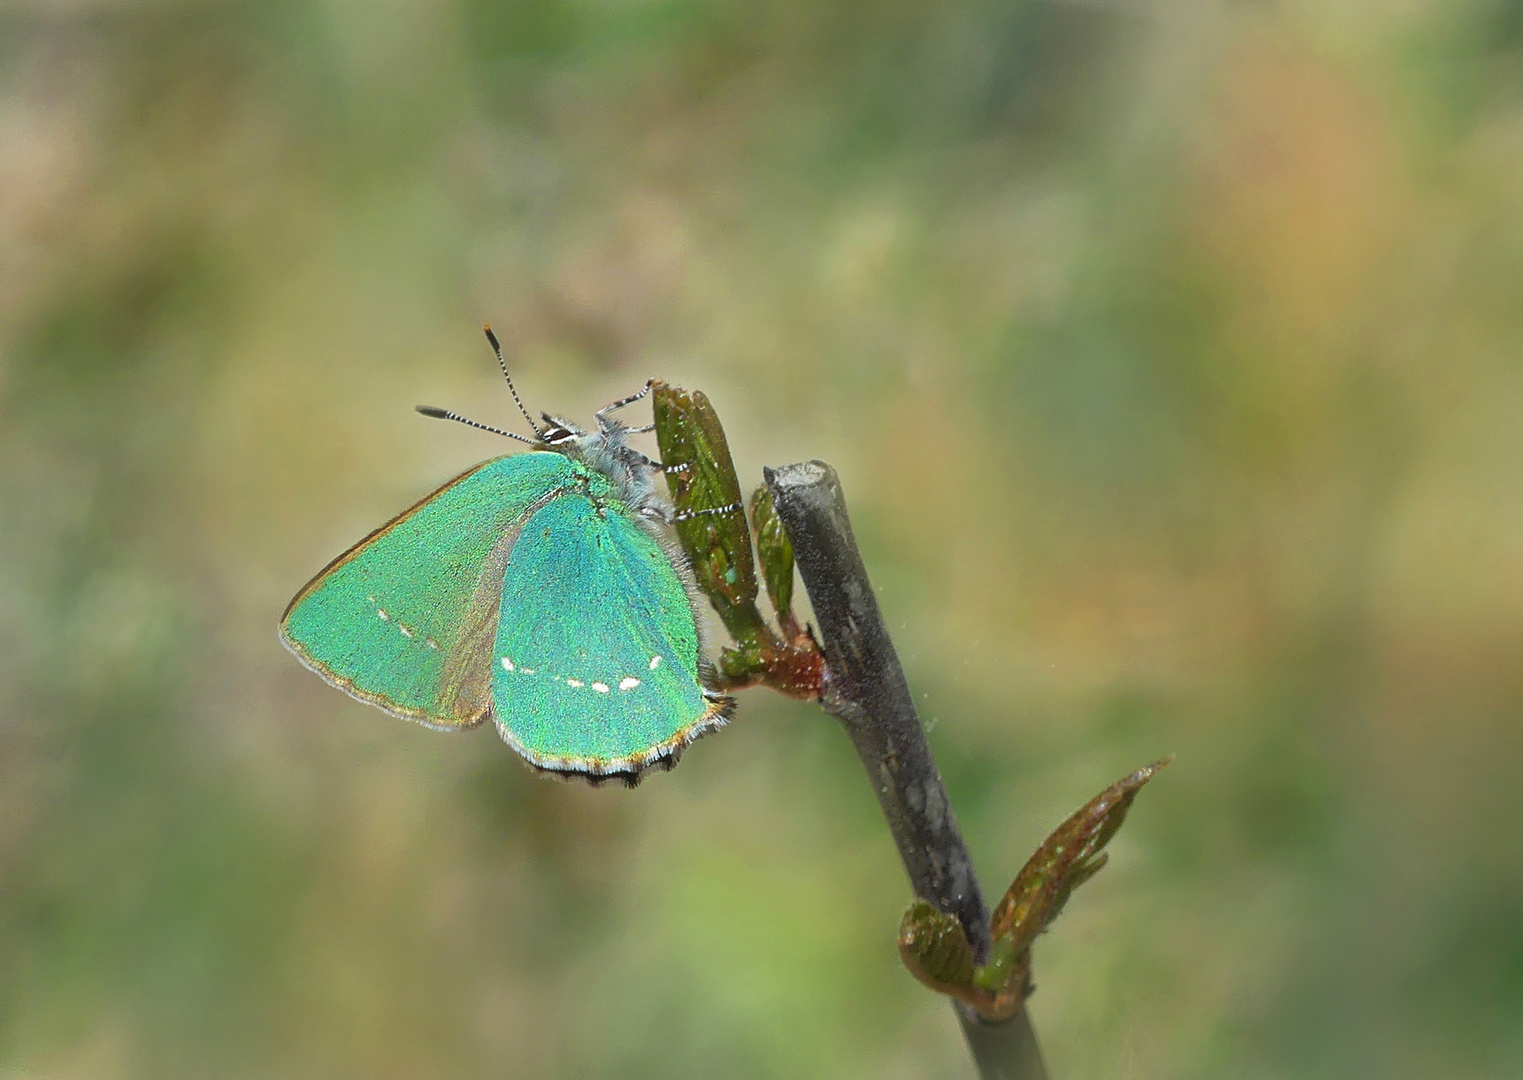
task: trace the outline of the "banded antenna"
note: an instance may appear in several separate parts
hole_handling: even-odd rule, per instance
[[[499,366],[514,400],[533,431],[543,441],[544,433],[536,423],[522,402],[517,393],[508,370],[503,351],[498,339],[489,324],[484,324],[483,330],[499,362]]]
[[[534,446],[540,446],[541,442],[521,435],[475,421],[448,410],[432,406],[419,405],[415,407],[417,412],[427,417],[455,421],[482,430],[522,442]]]

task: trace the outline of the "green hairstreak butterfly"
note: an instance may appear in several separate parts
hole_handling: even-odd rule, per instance
[[[425,415],[461,421],[532,445],[532,450],[488,460],[455,478],[337,557],[295,596],[281,620],[282,642],[308,667],[347,694],[396,715],[442,730],[472,728],[492,717],[504,740],[536,768],[561,773],[634,781],[646,767],[671,767],[692,740],[726,723],[734,702],[712,689],[712,670],[703,656],[696,594],[685,558],[663,530],[675,517],[655,492],[651,475],[662,467],[628,444],[630,432],[611,413],[646,396],[647,389],[599,410],[591,433],[547,413],[538,425],[512,392],[536,436],[532,439],[473,422],[445,410],[419,407]],[[487,334],[507,377],[500,347],[488,327]]]

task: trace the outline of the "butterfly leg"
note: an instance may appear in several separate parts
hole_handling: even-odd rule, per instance
[[[653,459],[633,448],[625,446],[620,449],[625,460],[635,465],[670,474],[675,474],[689,471],[692,467],[691,463],[682,463],[669,465]]]
[[[739,512],[743,509],[741,502],[734,502],[725,506],[680,512],[674,515],[672,519],[673,522],[680,522],[704,516],[726,514]]]
[[[739,501],[724,506],[691,511],[676,512],[674,508],[663,503],[651,503],[640,508],[639,514],[668,526],[699,517],[742,512],[742,505]]]
[[[652,388],[652,381],[648,381],[644,388],[637,392],[624,398],[617,400],[606,405],[595,414],[600,426],[612,412],[641,400],[649,394]]]

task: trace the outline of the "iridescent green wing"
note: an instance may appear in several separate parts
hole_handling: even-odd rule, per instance
[[[502,582],[502,613],[496,634],[492,670],[496,722],[505,740],[539,768],[596,775],[635,774],[655,762],[672,760],[697,736],[724,723],[732,702],[705,689],[700,672],[698,627],[693,606],[670,556],[617,502],[600,507],[579,491],[557,497],[530,517],[512,549]]]
[[[490,460],[456,478],[341,555],[301,590],[282,617],[282,641],[310,668],[343,691],[394,714],[438,728],[471,727],[483,721],[490,707],[492,647],[497,625],[503,573],[513,541],[525,520],[586,472],[558,453],[532,452]]]

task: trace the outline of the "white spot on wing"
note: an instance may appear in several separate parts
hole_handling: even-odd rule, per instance
[[[586,684],[582,681],[574,678],[568,678],[565,680],[567,686],[575,688],[582,688]]]
[[[591,684],[591,688],[596,692],[605,694],[610,692],[610,687],[604,683],[596,681]]]
[[[383,609],[377,609],[377,613],[380,619],[384,621],[389,619],[388,613]]]
[[[411,638],[414,636],[414,631],[410,628],[399,624],[399,629],[404,637]]]
[[[637,687],[642,684],[638,678],[630,677],[626,677],[619,682],[618,687],[621,691],[626,691]]]
[[[653,655],[648,665],[649,669],[653,671],[658,667],[662,660],[661,655]]]
[[[501,664],[504,670],[510,672],[515,671],[515,667],[510,658],[505,656],[501,658]]]

